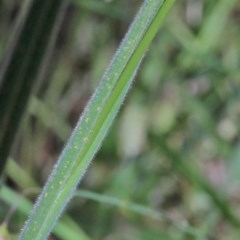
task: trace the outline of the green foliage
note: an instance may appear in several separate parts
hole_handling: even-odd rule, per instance
[[[16,26],[10,40],[10,44],[8,46],[7,56],[3,63],[0,74],[0,81],[1,85],[0,90],[0,107],[1,111],[0,126],[0,174],[4,168],[12,143],[17,131],[20,122],[28,101],[28,99],[41,67],[42,60],[47,49],[52,35],[57,34],[54,32],[55,24],[62,13],[63,3],[59,1],[34,1],[29,4],[24,4]]]
[[[176,2],[160,31],[148,49],[134,82],[129,84],[131,92],[109,131],[109,133],[82,181],[80,187],[87,190],[77,189],[63,214],[52,231],[51,239],[165,239],[174,240],[196,239],[239,240],[239,234],[239,127],[239,63],[240,49],[239,16],[240,2],[235,0],[182,0]],[[16,239],[42,186],[58,158],[78,119],[79,115],[83,113],[82,124],[88,115],[84,108],[90,96],[94,99],[98,94],[93,94],[99,83],[100,78],[130,24],[132,17],[143,1],[115,0],[111,1],[93,0],[71,0],[68,4],[54,49],[54,40],[50,41],[52,57],[44,58],[37,85],[29,101],[27,111],[20,111],[23,117],[14,145],[11,139],[12,151],[7,163],[0,193],[0,215],[1,221],[0,236]],[[29,1],[3,0],[0,10],[0,54],[3,55],[13,32],[20,4],[24,9]],[[107,112],[103,110],[98,113],[93,110],[90,121],[85,124],[81,137],[87,136],[85,144],[78,146],[75,152],[81,157],[88,156],[87,152],[93,153],[93,147],[99,147],[97,135],[92,132],[105,128],[104,122]],[[115,100],[118,106],[117,96],[125,83],[119,75],[114,78],[111,93],[100,95],[94,109],[108,107],[108,112]],[[121,74],[131,77],[138,62],[134,51],[143,53],[146,46],[136,44],[128,51],[130,62],[123,67]],[[81,177],[78,170],[77,162],[72,162],[72,172],[62,178],[68,181],[72,173],[76,173],[75,182]],[[10,109],[0,108],[2,117]],[[86,128],[92,128],[90,135],[84,135]],[[63,186],[58,185],[56,180],[56,189],[63,191]],[[116,69],[111,73],[108,67],[107,74],[120,73]],[[104,77],[100,84],[104,89]],[[84,168],[90,163],[85,160]],[[140,37],[141,41],[151,41]],[[110,96],[114,101],[107,101]]]

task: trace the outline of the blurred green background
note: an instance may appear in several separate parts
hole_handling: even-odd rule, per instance
[[[176,2],[159,33],[147,53],[130,92],[102,147],[79,187],[99,194],[89,197],[82,192],[82,197],[74,197],[65,211],[90,239],[119,240],[145,239],[149,240],[174,239],[211,239],[224,240],[239,239],[240,215],[240,123],[240,2],[236,0],[182,0]],[[136,12],[143,1],[135,0],[73,0],[69,1],[67,9],[51,60],[41,78],[36,84],[35,90],[15,141],[11,155],[25,172],[15,171],[8,165],[4,181],[7,186],[29,199],[35,199],[37,195],[31,180],[25,179],[26,175],[31,176],[39,185],[43,185],[90,96],[91,96]],[[4,63],[4,53],[24,0],[0,0],[0,63]],[[7,224],[8,231],[12,234],[17,234],[27,217],[16,208],[22,203],[10,204],[2,199],[0,203],[0,221]],[[217,194],[224,200],[221,204],[213,197]],[[234,209],[230,215],[224,213],[228,208]],[[239,220],[231,220],[232,214],[238,216]],[[48,239],[60,239],[53,235]],[[0,238],[4,231],[0,229]],[[159,214],[163,214],[162,220]]]

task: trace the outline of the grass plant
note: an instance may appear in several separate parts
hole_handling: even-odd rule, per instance
[[[118,111],[133,80],[145,52],[153,38],[157,32],[159,27],[174,1],[170,0],[166,1],[156,1],[148,0],[143,5],[139,13],[134,21],[111,63],[109,67],[106,71],[101,82],[92,98],[86,108],[81,118],[61,155],[55,168],[41,194],[33,210],[33,211],[22,232],[19,239],[46,239],[60,214],[69,200],[72,196],[77,184],[79,183],[110,126]]]
[[[10,40],[10,43],[6,52],[6,57],[0,73],[0,80],[1,84],[0,93],[0,105],[2,116],[0,120],[0,175],[4,168],[15,136],[30,95],[38,74],[40,71],[44,56],[50,49],[51,36],[56,36],[59,22],[64,10],[63,1],[44,1],[40,2],[34,1],[30,3],[25,2]]]
[[[7,240],[20,239],[86,240],[99,239],[130,240],[134,239],[179,240],[191,239],[198,240],[238,240],[240,220],[239,207],[239,162],[240,156],[239,129],[239,76],[240,48],[239,15],[240,3],[236,0],[180,0],[156,0],[136,1],[120,0],[108,1],[96,0],[40,1],[28,0],[22,1],[2,0],[0,10],[0,125],[0,172],[2,172],[0,194],[0,237]],[[122,41],[122,39],[130,24],[129,30]],[[167,14],[167,20],[162,23]]]

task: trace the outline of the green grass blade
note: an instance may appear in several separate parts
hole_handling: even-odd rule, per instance
[[[157,32],[167,13],[173,4],[175,0],[146,0],[134,21],[109,67],[105,73],[101,82],[85,110],[61,156],[36,204],[34,209],[21,234],[19,239],[23,240],[32,239],[38,240],[46,238],[53,227],[57,219],[67,203],[72,196],[77,184],[83,176],[93,157],[100,145],[120,107],[131,84],[134,76],[144,54],[153,38]]]
[[[63,216],[54,228],[53,233],[61,239],[64,240],[90,240],[90,238],[74,223],[72,219],[67,216]],[[5,186],[2,186],[0,190],[0,199],[5,202],[12,206],[14,206],[18,211],[27,216],[31,211],[32,207],[32,203],[21,195],[15,192],[9,188]]]
[[[224,33],[224,29],[226,28],[226,24],[229,18],[231,11],[234,7],[238,1],[236,0],[221,0],[216,3],[216,5],[212,12],[208,15],[204,21],[204,24],[201,30],[199,35],[201,43],[203,49],[202,50],[207,53],[209,51],[216,47],[219,44],[216,44],[221,38]]]
[[[10,157],[7,162],[6,169],[6,176],[7,176],[15,182],[21,189],[28,188],[40,188],[32,177],[27,174],[27,172],[16,163],[15,160]],[[19,174],[16,174],[17,173]]]
[[[171,217],[169,215],[167,212],[161,212],[159,211],[136,203],[130,202],[113,197],[100,194],[97,193],[84,190],[79,190],[75,192],[75,197],[79,197],[88,199],[101,203],[103,203],[117,207],[125,211],[126,210],[137,213],[137,214],[154,219],[158,221],[171,223],[177,229],[185,233],[187,233],[191,235],[196,237],[196,236],[200,235],[200,231],[197,230],[197,229],[181,222],[179,222]]]
[[[123,9],[124,8],[116,4],[102,1],[96,0],[72,0],[73,3],[78,6],[88,10],[93,11],[97,13],[103,14],[110,17],[121,20],[126,21],[130,20],[129,19],[129,13]]]
[[[119,208],[120,210],[132,212],[161,222],[166,222],[171,223],[174,227],[182,232],[190,234],[197,237],[200,233],[197,229],[192,227],[188,225],[183,224],[170,216],[168,212],[161,211],[149,208],[149,207],[124,200],[118,199],[118,198],[84,190],[79,190],[74,194],[74,198],[79,197],[95,201],[99,203],[102,203]],[[33,189],[39,190],[40,188],[37,184],[27,172],[22,168],[11,158],[8,161],[6,168],[6,173],[9,178],[21,189]],[[54,229],[54,233],[59,236],[71,236],[69,235],[75,236],[79,231],[82,232],[81,229],[74,227],[73,222],[69,228],[65,222],[72,222],[72,220],[66,215],[61,217],[61,222]],[[10,204],[14,204],[12,195],[16,194],[8,188],[4,187],[3,192],[0,191],[0,198]],[[24,202],[28,202],[24,198],[19,196],[18,198],[22,198],[23,204],[24,205],[20,204],[15,208],[27,215],[30,211],[29,207],[26,209]],[[67,240],[72,239],[78,239],[73,237],[68,237]],[[72,226],[75,230],[73,232]],[[18,172],[18,174],[15,173]],[[31,203],[28,204],[31,205]]]
[[[59,138],[60,139],[64,141],[70,136],[72,128],[64,121],[62,116],[55,110],[56,111],[43,101],[33,96],[30,101],[29,108],[29,113],[32,115],[37,117],[47,128],[52,129]]]
[[[209,196],[216,207],[222,215],[229,223],[235,227],[240,228],[240,221],[232,209],[231,205],[228,202],[222,195],[215,190],[213,186],[211,186],[209,182],[201,174],[196,168],[196,166],[190,162],[186,162],[184,158],[173,149],[169,147],[165,140],[161,136],[151,133],[150,136],[153,143],[157,145],[157,147],[161,148],[162,152],[171,160],[175,168],[182,174],[183,174],[186,179],[193,184],[194,184],[202,190],[206,192]]]
[[[40,192],[41,189],[31,176],[21,166],[16,163],[14,159],[9,158],[6,167],[6,174],[20,189],[24,189],[27,191],[32,189],[36,192]],[[90,239],[76,223],[67,215],[63,215],[60,220],[54,228],[53,233],[62,239],[71,240],[88,240]],[[6,202],[10,205],[15,207],[20,212],[27,216],[30,212],[32,208],[32,203],[30,202],[22,196],[15,192],[9,189],[8,187],[4,186],[2,190],[0,190],[0,198]],[[17,204],[16,199],[21,199]]]
[[[27,6],[24,5],[23,12],[18,19],[19,23],[16,28],[9,45],[9,50],[3,65],[0,71],[0,107],[1,111],[0,126],[0,175],[3,170],[13,141],[21,119],[25,109],[39,70],[46,51],[48,48],[51,37],[56,34],[55,23],[58,23],[63,12],[64,5],[62,0],[45,0],[41,1],[33,1]]]

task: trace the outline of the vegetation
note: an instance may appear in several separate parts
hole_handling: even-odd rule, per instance
[[[0,1],[0,53],[2,57],[0,76],[0,146],[1,172],[6,162],[0,192],[0,239],[17,239],[38,195],[42,192],[37,204],[19,239],[45,239],[65,206],[64,213],[57,223],[49,239],[115,239],[175,239],[179,240],[192,239],[239,239],[239,176],[238,169],[240,158],[238,121],[240,116],[239,91],[239,39],[239,18],[240,4],[237,0],[200,1],[148,0],[145,5],[136,1],[115,0],[110,2],[94,0],[71,0],[66,4],[58,0],[36,1],[28,8],[29,1],[9,1]],[[143,6],[126,37],[122,40],[134,16],[142,4]],[[107,130],[109,132],[99,152],[95,155]],[[42,189],[56,162],[58,162],[46,186]],[[75,187],[85,172],[84,178],[76,191]],[[125,96],[131,85],[130,93],[122,106]],[[108,68],[107,67],[117,48],[118,50]],[[109,128],[120,106],[118,116]],[[166,20],[158,33],[158,29],[166,16]],[[148,49],[141,64],[142,55]],[[107,70],[99,84],[106,67]],[[89,165],[94,155],[94,162]],[[68,141],[73,128],[73,134]],[[71,201],[66,205],[73,194]]]

